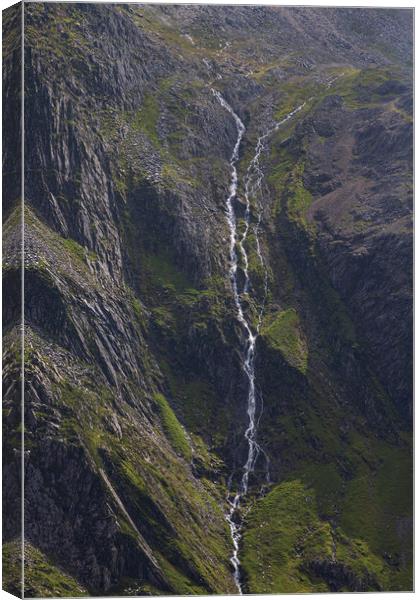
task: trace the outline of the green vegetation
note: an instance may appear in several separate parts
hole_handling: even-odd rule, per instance
[[[180,294],[193,286],[191,284],[184,272],[175,266],[168,253],[161,251],[157,254],[145,253],[143,257],[143,265],[150,279],[150,283],[154,286],[163,288],[169,292]]]
[[[398,448],[392,447],[383,442],[354,436],[352,442],[356,450],[373,465],[373,473],[366,463],[361,464],[355,477],[349,482],[341,518],[342,527],[350,535],[357,535],[365,539],[373,551],[380,554],[385,552],[391,563],[398,564],[398,568],[391,574],[391,589],[408,590],[411,582],[412,562],[412,527],[411,522],[413,490],[413,468],[411,455],[405,444]]]
[[[93,288],[97,284],[92,274],[88,267],[88,260],[93,261],[97,259],[96,253],[87,249],[71,238],[65,238],[56,233],[41,220],[32,208],[26,202],[24,210],[25,227],[31,228],[32,235],[38,240],[39,255],[29,267],[32,270],[38,271],[47,279],[51,279],[53,273],[58,272],[68,280],[74,278],[88,282]]]
[[[89,252],[77,242],[71,238],[63,239],[63,244],[67,251],[69,253],[74,256],[76,260],[82,261],[86,261],[86,257],[88,257],[92,260],[95,260],[97,257],[95,252],[89,251]]]
[[[312,79],[306,76],[297,76],[291,79],[285,84],[281,83],[281,98],[279,103],[279,107],[275,114],[276,121],[280,121],[286,117],[291,112],[299,106],[306,102],[303,112],[299,113],[299,119],[310,107],[311,103],[310,99],[314,96],[318,96],[321,90],[319,84]]]
[[[184,378],[180,373],[180,369],[175,366],[171,368],[165,360],[161,366],[169,384],[172,396],[176,405],[177,411],[182,417],[189,430],[195,433],[201,449],[201,436],[210,443],[212,447],[220,449],[226,441],[228,433],[229,414],[228,409],[218,398],[215,389],[205,377],[200,378],[196,377]]]
[[[308,209],[312,202],[311,193],[303,185],[304,157],[295,158],[282,146],[273,145],[270,157],[273,172],[269,179],[269,183],[273,188],[278,200],[274,204],[273,217],[277,218],[282,240],[285,240],[284,249],[279,251],[285,253],[284,260],[286,264],[283,269],[282,286],[289,270],[299,274],[302,281],[304,281],[312,298],[313,307],[324,322],[323,336],[327,331],[331,334],[329,340],[338,335],[352,346],[357,348],[357,342],[355,328],[344,304],[338,293],[331,284],[329,274],[317,250],[314,242],[316,229],[314,224],[307,221],[306,214]],[[290,291],[292,299],[294,293],[292,288]],[[330,346],[330,341],[326,341],[326,345]]]
[[[127,123],[134,132],[144,131],[155,146],[159,147],[160,143],[157,133],[157,127],[160,113],[158,100],[155,94],[148,94],[143,98],[143,103],[139,110],[131,114],[125,113]]]
[[[172,190],[174,186],[197,187],[200,170],[196,165],[200,162],[208,163],[208,157],[181,158],[180,151],[185,140],[192,134],[186,121],[191,108],[187,109],[184,97],[192,89],[191,81],[183,81],[182,85],[187,87],[175,92],[170,87],[178,82],[173,76],[162,81],[157,89],[145,95],[141,104],[137,109],[128,111],[106,108],[99,113],[100,131],[105,142],[114,147],[118,160],[112,168],[115,188],[123,196],[140,184],[143,180],[159,178],[162,185],[167,189]],[[158,133],[158,127],[162,104],[176,121],[176,129],[160,140]],[[155,152],[153,172],[145,168],[138,149],[145,145],[145,137],[150,143],[150,151]]]
[[[88,592],[73,578],[52,563],[41,551],[25,541],[24,553],[25,557],[25,597],[76,597],[87,596]],[[21,591],[16,584],[20,580],[21,557],[21,545],[17,540],[3,544],[3,588],[15,595],[21,596]]]
[[[184,430],[165,397],[161,393],[156,393],[154,398],[157,405],[162,422],[164,430],[174,449],[177,453],[181,455],[187,460],[191,460],[191,449]]]
[[[367,428],[365,419],[356,416],[357,408],[349,418],[348,408],[332,401],[333,388],[316,373],[321,356],[330,356],[333,338],[357,348],[354,327],[339,296],[329,283],[328,278],[319,264],[317,277],[313,269],[301,273],[311,294],[304,301],[314,302],[324,327],[316,343],[310,337],[311,349],[305,373],[310,390],[298,379],[292,381],[289,372],[287,386],[282,384],[282,373],[271,381],[272,366],[268,357],[265,403],[266,411],[277,416],[261,426],[264,433],[263,447],[271,448],[271,454],[283,456],[283,472],[286,479],[299,480],[312,494],[318,520],[329,525],[335,541],[336,561],[345,565],[356,579],[343,584],[343,590],[357,584],[360,589],[382,589],[407,590],[412,586],[412,565],[410,525],[412,468],[410,450],[405,441],[393,442],[380,441]],[[262,521],[256,525],[250,515],[250,536],[244,546],[250,591],[315,591],[323,589],[329,579],[316,578],[307,549],[304,554],[276,565],[274,556],[273,574],[265,567],[272,560],[265,551],[262,540],[270,539]],[[290,251],[286,260],[287,268],[294,269],[294,258],[298,257],[297,240],[302,257],[297,258],[298,263],[315,260],[309,235],[297,237],[295,223],[289,236],[285,218],[281,223],[281,239]],[[297,317],[289,310],[266,317],[261,335],[269,346],[283,345],[288,323],[296,324]],[[385,393],[375,382],[374,376],[367,371],[366,379],[380,411],[393,414]],[[258,575],[264,570],[266,584],[257,584]],[[270,326],[275,325],[276,317],[280,320],[273,328],[269,339]],[[252,553],[261,557],[253,563]],[[270,512],[267,523],[275,519]],[[261,515],[268,505],[262,504]],[[296,288],[290,292],[296,297]],[[261,529],[261,538],[255,538]],[[295,514],[295,506],[289,509]],[[289,535],[281,529],[281,535]],[[281,282],[286,278],[282,272]]]
[[[411,540],[412,532],[410,523],[412,506],[412,463],[410,451],[403,442],[401,447],[391,445],[370,436],[363,436],[355,433],[350,437],[347,453],[339,458],[336,465],[308,465],[302,469],[301,475],[308,484],[315,486],[319,509],[321,513],[337,520],[343,532],[350,537],[361,539],[375,555],[388,557],[386,572],[388,589],[409,590],[411,583],[412,557]],[[346,465],[347,477],[343,477],[342,466]]]
[[[181,570],[176,568],[169,562],[162,557],[161,562],[169,580],[174,589],[181,595],[206,595],[206,588],[197,584],[192,582]]]
[[[2,547],[2,588],[11,594],[20,597],[22,593],[22,548],[20,540],[15,540],[13,541],[4,543]]]
[[[22,205],[20,199],[16,199],[10,212],[5,219],[3,225],[3,231],[4,235],[10,235],[16,227],[22,227]]]
[[[41,552],[32,546],[25,544],[25,595],[29,596],[48,597],[73,597],[88,596],[87,591],[77,583],[77,581],[49,562],[48,558]]]
[[[335,572],[336,591],[350,591],[355,589],[355,585],[364,590],[387,589],[389,571],[383,559],[373,553],[365,541],[346,536],[341,529],[334,530],[330,523],[320,519],[317,508],[317,499],[314,491],[299,480],[291,480],[278,485],[265,497],[257,501],[247,516],[247,525],[243,542],[243,555],[242,562],[246,576],[248,588],[257,593],[265,593],[322,592],[329,591],[328,574]]]
[[[86,60],[86,54],[95,55],[95,47],[91,40],[85,35],[83,29],[86,18],[83,12],[74,6],[70,8],[64,7],[56,7],[55,19],[45,19],[42,27],[36,26],[38,17],[42,18],[46,8],[42,5],[33,4],[26,9],[28,23],[25,27],[25,37],[30,45],[46,57],[45,64],[51,64],[53,58],[57,61],[61,68],[67,72],[74,70],[85,75],[88,71]]]
[[[296,221],[304,227],[308,229],[312,229],[306,219],[306,213],[312,202],[312,197],[309,191],[304,187],[303,180],[304,164],[303,161],[296,164],[293,170],[289,181],[288,198],[287,204],[289,217],[292,221]]]
[[[246,574],[247,588],[256,593],[268,593],[272,592],[283,593],[316,591],[321,592],[329,590],[323,582],[313,585],[307,574],[300,570],[302,563],[300,556],[304,548],[311,555],[330,556],[332,551],[332,540],[329,525],[320,522],[317,516],[313,494],[298,481],[292,481],[278,485],[265,497],[257,502],[247,516],[246,528],[243,540],[242,565]]]
[[[180,593],[203,593],[210,589],[230,589],[231,581],[228,569],[229,537],[216,490],[210,485],[204,486],[191,476],[188,465],[177,457],[177,453],[189,462],[192,458],[193,451],[175,414],[164,397],[157,392],[153,400],[165,434],[161,434],[158,425],[150,433],[139,423],[137,409],[130,409],[126,416],[118,415],[118,426],[115,425],[114,400],[112,394],[95,380],[85,379],[75,385],[65,381],[56,388],[57,402],[63,403],[61,410],[65,415],[58,434],[65,443],[82,443],[97,468],[105,472],[128,512],[149,545],[166,576],[170,587]],[[136,544],[138,536],[124,513],[118,510],[117,514],[121,533]],[[192,442],[195,457],[208,464],[213,460],[197,442]],[[207,552],[211,553],[213,560],[211,564],[206,561]],[[149,403],[145,397],[141,401],[145,407]],[[169,452],[169,442],[176,452]],[[111,474],[109,464],[114,466]],[[141,588],[144,583],[136,582]]]
[[[353,110],[361,108],[374,108],[386,104],[395,97],[395,92],[379,93],[380,86],[390,81],[401,81],[403,75],[396,69],[387,68],[381,67],[362,69],[347,67],[331,69],[332,75],[337,77],[330,88],[329,93],[339,94],[343,99],[346,107]]]
[[[268,280],[271,281],[272,277],[271,271],[267,265],[263,265],[258,254],[255,233],[251,230],[248,234],[245,246],[248,257],[248,268],[253,287],[261,299],[264,294],[265,272],[265,267],[268,268]],[[263,242],[260,238],[260,244]]]
[[[273,315],[267,316],[262,328],[261,333],[262,337],[266,340],[270,348],[280,351],[286,360],[294,367],[305,373],[307,369],[308,353],[306,342],[302,334],[298,314],[295,309],[291,308]]]
[[[188,56],[194,55],[197,51],[188,39],[182,35],[180,31],[170,24],[167,19],[163,19],[160,13],[152,7],[145,6],[136,8],[134,12],[130,10],[130,15],[137,26],[141,29],[152,35],[160,43],[164,42],[167,45]]]
[[[151,324],[159,342],[159,364],[169,386],[174,409],[191,432],[203,437],[215,447],[221,449],[227,438],[228,409],[219,399],[211,381],[206,373],[191,371],[187,366],[195,363],[197,357],[189,358],[191,335],[196,341],[201,340],[200,345],[211,345],[224,341],[224,331],[226,327],[229,338],[235,335],[230,326],[231,312],[226,296],[226,281],[221,277],[213,277],[205,281],[202,289],[196,289],[185,272],[177,267],[170,252],[162,246],[155,255],[140,248],[133,254],[139,262],[139,272],[142,273],[140,294],[151,309]]]
[[[372,434],[359,434],[352,430],[346,440],[337,435],[340,420],[339,413],[326,405],[310,409],[307,400],[287,410],[287,414],[272,425],[277,439],[282,440],[282,428],[286,430],[287,446],[283,446],[285,481],[274,487],[266,497],[257,501],[248,514],[244,540],[243,561],[249,588],[256,592],[322,591],[329,580],[319,581],[320,569],[315,565],[323,561],[345,565],[348,572],[340,590],[362,589],[409,590],[412,584],[412,538],[411,521],[412,499],[412,463],[410,450],[402,436],[398,446],[375,438]],[[343,571],[338,570],[332,580],[340,582],[338,574]],[[266,405],[271,399],[266,397]]]
[[[277,213],[283,208],[284,203],[287,208],[287,214],[289,219],[310,232],[314,230],[312,224],[308,223],[306,216],[307,211],[312,202],[312,197],[309,191],[305,187],[303,182],[304,166],[305,164],[303,159],[295,160],[284,147],[273,144],[270,155],[270,161],[272,164],[271,173],[268,179],[269,182],[277,194],[278,199],[274,206],[274,212]]]

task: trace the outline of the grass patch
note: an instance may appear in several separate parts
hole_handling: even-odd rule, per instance
[[[138,423],[136,410],[128,416],[117,416],[121,433],[118,437],[111,420],[113,397],[100,388],[100,393],[87,392],[88,383],[83,381],[80,388],[67,384],[59,387],[60,401],[66,405],[68,429],[60,427],[59,435],[63,436],[65,443],[70,443],[69,433],[76,444],[75,434],[81,439],[97,467],[104,470],[122,501],[128,513],[152,549],[154,554],[177,593],[186,593],[186,589],[204,592],[212,590],[222,591],[233,587],[228,569],[229,538],[221,509],[211,495],[214,491],[201,485],[199,481],[193,478],[185,462],[169,451],[158,426],[150,435]],[[162,394],[155,394],[154,401],[165,435],[177,454],[191,462],[193,454],[184,431],[175,414]],[[122,534],[136,540],[137,534],[123,514],[117,511],[118,520]],[[206,463],[212,460],[201,447],[200,452],[202,460]],[[173,578],[167,572],[174,568]]]
[[[181,271],[165,253],[161,252],[158,254],[144,254],[143,261],[144,269],[146,270],[152,284],[153,285],[173,293],[182,293],[192,286],[186,275]]]
[[[63,239],[63,244],[67,251],[73,255],[76,260],[85,261],[88,256],[91,260],[95,260],[97,257],[96,253],[87,250],[77,242],[71,238]]]
[[[320,92],[320,85],[306,76],[297,76],[286,82],[281,84],[281,100],[278,108],[274,115],[276,120],[279,121],[285,118],[292,111],[305,102],[309,103],[310,98],[314,96],[318,96]],[[302,113],[300,113],[301,118]]]
[[[184,430],[165,397],[161,393],[156,393],[154,397],[159,413],[165,433],[170,441],[175,451],[182,456],[188,461],[190,461],[192,457],[192,452]]]
[[[342,68],[338,74],[339,75],[330,88],[329,93],[334,93],[339,95],[343,98],[345,106],[352,110],[363,108],[374,108],[383,104],[395,97],[395,93],[391,90],[387,93],[380,93],[380,86],[390,81],[401,81],[401,75],[398,71],[387,68],[369,68],[365,69],[349,68]]]
[[[308,349],[304,338],[301,331],[299,317],[295,309],[291,308],[267,317],[262,327],[261,334],[271,348],[280,351],[286,360],[294,367],[305,373],[307,369],[308,359]]]
[[[160,141],[158,137],[157,130],[160,112],[157,96],[152,94],[146,94],[143,100],[143,103],[139,110],[128,118],[128,123],[132,129],[136,132],[142,131],[146,133],[152,143],[158,148],[160,144]]]
[[[38,549],[25,541],[24,553],[25,559],[25,597],[77,597],[88,596],[88,592],[72,577],[67,574],[60,568],[54,565],[50,559]],[[17,596],[21,596],[21,545],[17,540],[3,544],[3,588]]]
[[[289,218],[293,221],[297,222],[306,229],[309,229],[310,227],[306,219],[306,213],[312,202],[312,195],[304,186],[303,182],[304,162],[300,161],[293,169],[289,180],[287,206]]]
[[[299,480],[291,480],[279,484],[265,497],[257,501],[247,517],[245,534],[243,540],[243,553],[242,564],[245,571],[247,586],[254,593],[280,593],[373,590],[388,589],[388,569],[386,563],[370,549],[366,541],[359,539],[351,539],[341,531],[334,530],[330,523],[318,517],[316,493]],[[330,583],[330,573],[341,573],[335,576],[333,589]]]
[[[302,564],[301,555],[304,548],[309,556],[332,556],[332,538],[329,524],[319,521],[316,511],[316,503],[314,493],[306,489],[300,481],[289,481],[276,486],[267,496],[258,501],[247,517],[246,528],[243,541],[242,564],[246,575],[247,587],[255,593],[285,593],[318,591],[323,593],[329,590],[324,582],[313,585],[307,574],[299,569]]]
[[[189,430],[209,441],[214,448],[222,447],[226,441],[228,433],[229,414],[227,408],[219,400],[215,389],[205,378],[191,377],[185,380],[180,374],[180,370],[175,365],[171,368],[165,362],[162,366],[178,411]]]
[[[274,144],[270,153],[271,173],[268,179],[269,183],[273,187],[278,199],[274,205],[274,214],[279,213],[283,206],[286,206],[289,220],[297,224],[304,229],[308,231],[313,231],[313,226],[306,220],[306,214],[313,201],[312,194],[304,187],[303,178],[305,164],[303,159],[295,160],[284,146],[277,146]]]
[[[395,563],[398,568],[391,573],[391,589],[406,591],[412,589],[412,527],[411,523],[413,494],[412,483],[413,474],[411,453],[404,447],[391,447],[378,440],[366,440],[356,436],[353,442],[373,465],[373,471],[364,463],[350,482],[347,489],[340,521],[343,530],[350,535],[357,535],[366,540],[372,550],[386,555],[391,563]]]

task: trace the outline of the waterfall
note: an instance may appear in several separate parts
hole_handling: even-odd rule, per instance
[[[266,478],[269,483],[269,459],[256,440],[258,423],[256,419],[257,399],[255,380],[255,359],[256,341],[261,327],[268,289],[268,275],[260,246],[259,237],[263,208],[261,194],[261,187],[263,176],[259,161],[261,154],[264,150],[267,137],[295,114],[303,108],[304,104],[294,110],[258,139],[254,155],[247,169],[244,181],[246,207],[245,212],[245,229],[241,236],[238,237],[235,211],[233,203],[237,195],[238,183],[237,162],[239,158],[239,148],[245,132],[244,124],[218,90],[211,90],[223,108],[227,110],[234,119],[237,130],[237,136],[230,160],[231,176],[228,196],[226,200],[226,216],[230,232],[229,259],[229,276],[232,288],[237,318],[243,329],[246,337],[245,348],[243,356],[243,369],[246,375],[248,384],[247,407],[248,425],[244,435],[248,445],[248,452],[239,488],[233,498],[228,497],[229,509],[226,518],[229,525],[233,544],[233,552],[230,560],[233,567],[234,578],[238,591],[242,594],[239,553],[242,522],[238,514],[241,500],[248,492],[249,476],[254,470],[258,456],[262,453],[266,459],[267,471]],[[245,315],[242,302],[242,295],[249,293],[251,283],[249,273],[249,260],[245,245],[251,225],[251,201],[253,197],[257,203],[257,215],[254,227],[257,253],[264,272],[264,295],[259,309],[257,326],[254,332],[250,323]],[[238,259],[237,244],[242,260],[244,279],[243,289],[239,291],[238,276]]]

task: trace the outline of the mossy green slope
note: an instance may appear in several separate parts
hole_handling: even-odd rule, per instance
[[[160,416],[162,420],[164,430],[174,449],[187,460],[191,460],[192,454],[191,449],[184,430],[180,424],[174,412],[171,408],[163,394],[157,393],[154,398],[158,406]]]
[[[302,336],[299,326],[299,318],[295,309],[289,309],[267,317],[260,334],[266,340],[270,347],[281,352],[283,356],[291,365],[304,373],[307,368],[308,353],[305,340]]]
[[[260,423],[264,448],[280,459],[274,479],[281,482],[249,508],[243,544],[243,569],[249,591],[270,592],[376,590],[412,590],[412,533],[409,516],[412,510],[412,451],[409,433],[372,368],[368,367],[359,378],[360,385],[353,379],[352,388],[347,388],[349,379],[345,371],[353,360],[365,362],[363,333],[358,330],[344,301],[333,287],[317,246],[317,229],[307,216],[312,200],[304,178],[308,141],[303,133],[310,130],[312,112],[325,94],[313,96],[306,115],[309,121],[293,136],[295,123],[273,135],[271,151],[267,158],[268,181],[273,195],[272,209],[277,218],[270,246],[271,262],[280,266],[272,282],[273,297],[283,306],[274,305],[261,330],[260,363],[265,412]],[[390,98],[375,91],[380,85],[396,76],[385,70],[343,70],[343,74],[332,85],[327,94],[341,94],[349,110],[379,108],[387,111]],[[299,360],[301,341],[305,339],[305,370]]]
[[[25,563],[24,568],[25,579],[24,588],[25,597],[84,597],[89,595],[87,590],[80,586],[76,580],[54,565],[52,561],[39,550],[29,543],[25,543],[24,550]],[[21,590],[15,585],[19,581],[21,565],[21,552],[22,548],[19,542],[9,542],[3,545],[3,588],[13,595],[21,596]]]
[[[134,414],[127,418],[118,417],[121,433],[117,434],[106,423],[112,416],[112,411],[108,408],[112,399],[106,391],[86,393],[83,389],[66,384],[59,390],[61,401],[68,407],[72,407],[73,417],[69,415],[62,429],[66,439],[80,439],[86,446],[98,469],[105,471],[118,495],[122,498],[127,511],[152,549],[172,588],[180,593],[203,593],[211,589],[223,589],[230,584],[226,558],[229,545],[228,531],[224,521],[217,491],[211,484],[199,482],[191,476],[188,465],[195,447],[189,443],[185,433],[164,396],[156,392],[154,397],[163,431],[170,443],[156,431],[138,428]],[[123,513],[118,517],[122,532],[135,540],[136,532]],[[91,423],[89,428],[79,426],[87,420]]]
[[[307,476],[307,484],[300,480],[289,480],[276,486],[263,498],[257,501],[247,514],[245,535],[243,541],[242,561],[247,589],[261,593],[278,593],[400,589],[406,591],[410,589],[410,576],[405,565],[396,570],[389,562],[391,550],[395,550],[395,542],[401,552],[401,545],[396,542],[398,534],[399,507],[390,500],[390,494],[382,503],[361,493],[363,506],[374,506],[374,516],[368,533],[365,528],[370,517],[365,518],[363,525],[359,521],[363,508],[355,506],[352,517],[345,512],[354,500],[353,492],[349,491],[343,515],[329,521],[322,516],[328,486],[325,478],[318,478],[317,484],[323,481],[319,492],[308,483],[311,477]],[[383,535],[384,522],[388,518],[388,544],[378,543]],[[379,485],[374,475],[370,474],[373,487]],[[360,487],[360,481],[356,477],[355,485]],[[410,477],[410,473],[405,473],[405,482]],[[313,465],[307,472],[317,471]],[[370,486],[365,479],[365,487]],[[405,507],[400,515],[404,515]]]

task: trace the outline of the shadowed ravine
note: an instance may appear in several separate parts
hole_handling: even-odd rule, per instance
[[[230,560],[234,570],[234,579],[240,594],[243,593],[240,568],[239,549],[243,519],[240,513],[241,500],[247,495],[250,475],[254,470],[259,455],[263,454],[266,465],[266,484],[270,481],[268,457],[257,441],[258,423],[263,411],[263,400],[260,393],[260,414],[257,420],[257,397],[255,377],[256,342],[261,327],[268,290],[268,276],[259,240],[259,231],[262,220],[262,182],[264,177],[259,161],[269,135],[275,131],[303,108],[305,103],[296,108],[258,139],[254,155],[247,169],[244,184],[244,192],[246,204],[245,213],[245,227],[242,236],[237,233],[237,221],[234,205],[238,190],[238,174],[236,165],[239,158],[239,150],[246,129],[240,118],[219,92],[213,89],[211,90],[221,104],[234,118],[237,129],[237,137],[230,160],[231,176],[228,196],[226,200],[226,216],[229,227],[230,237],[229,255],[230,259],[229,276],[231,283],[238,320],[243,328],[246,337],[244,346],[242,367],[248,382],[248,389],[246,409],[248,418],[248,426],[244,433],[248,448],[247,459],[242,468],[243,473],[238,490],[233,494],[230,484],[228,502],[230,507],[226,517],[230,528],[233,545],[233,552]],[[259,304],[258,316],[254,331],[250,320],[245,314],[242,297],[250,294],[252,286],[248,269],[249,261],[245,245],[251,224],[251,200],[256,201],[256,222],[254,227],[257,255],[264,272],[264,292]],[[239,246],[244,278],[243,289],[239,290],[238,273],[239,262],[236,246]]]

